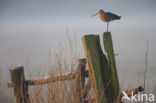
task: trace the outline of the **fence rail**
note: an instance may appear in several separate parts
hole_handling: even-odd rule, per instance
[[[40,85],[50,83],[59,81],[63,81],[68,80],[75,79],[76,77],[77,72],[73,73],[71,73],[66,75],[56,76],[55,77],[51,76],[47,76],[33,80],[25,80],[25,84],[30,86],[33,85]],[[8,87],[13,87],[16,85],[12,82],[10,82],[6,85],[8,85]],[[85,73],[85,77],[88,77],[88,70],[86,70]]]

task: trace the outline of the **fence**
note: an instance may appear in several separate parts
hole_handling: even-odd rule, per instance
[[[30,103],[28,91],[28,86],[33,85],[39,85],[54,82],[67,80],[76,79],[76,90],[79,96],[79,102],[82,103],[84,102],[87,103],[87,101],[84,101],[91,87],[93,88],[93,92],[94,98],[91,102],[98,103],[112,103],[120,101],[120,99],[123,95],[120,91],[117,73],[115,61],[113,45],[111,35],[109,32],[105,32],[107,33],[103,33],[103,40],[104,48],[107,54],[107,56],[104,54],[101,48],[99,35],[86,35],[82,37],[83,44],[86,56],[86,59],[79,59],[78,62],[77,68],[77,72],[59,76],[53,77],[44,77],[39,79],[33,80],[26,80],[24,74],[24,67],[19,67],[11,69],[10,70],[11,81],[12,82],[8,83],[8,87],[14,87],[14,93],[16,97],[16,102],[19,103]],[[127,92],[128,96],[130,96],[129,94],[133,91],[138,91],[134,93],[134,95],[143,90],[141,86],[129,92]],[[87,84],[85,84],[85,78],[89,76],[89,80]],[[88,63],[89,69],[87,72],[86,68],[86,62]]]

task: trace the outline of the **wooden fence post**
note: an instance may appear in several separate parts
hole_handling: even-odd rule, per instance
[[[84,101],[84,100],[83,96],[84,98],[83,94],[85,82],[86,72],[86,59],[79,59],[78,62],[78,64],[76,76],[76,91],[78,98],[77,98],[79,102],[79,103],[83,103]]]
[[[107,103],[107,97],[105,93],[105,87],[110,84],[108,83],[111,81],[110,76],[110,70],[108,68],[108,62],[106,57],[103,53],[101,48],[100,43],[99,35],[87,35],[82,37],[83,44],[86,56],[89,68],[89,76],[91,81],[91,85],[92,85],[94,91],[95,103]]]
[[[19,103],[30,103],[29,98],[28,91],[28,87],[25,83],[24,70],[24,68],[22,67],[16,67],[18,68],[9,69],[11,77],[11,80],[14,86],[14,94],[16,97],[16,102]]]
[[[117,100],[119,96],[119,91],[120,93],[119,88],[119,86],[117,73],[115,60],[114,53],[113,45],[111,36],[110,32],[107,32],[103,33],[103,41],[105,50],[107,53],[108,58],[110,66],[111,74],[112,81],[111,83],[112,87],[111,94],[111,97],[109,92],[107,92],[107,95],[110,95],[108,97],[110,97],[110,99],[115,99],[112,101],[117,101]]]

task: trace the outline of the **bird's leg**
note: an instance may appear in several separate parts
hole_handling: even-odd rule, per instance
[[[107,31],[108,33],[109,24],[107,20]]]

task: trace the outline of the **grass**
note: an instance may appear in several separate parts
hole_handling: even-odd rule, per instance
[[[76,92],[76,87],[75,83],[76,81],[74,78],[73,80],[65,81],[60,81],[53,83],[49,83],[45,85],[34,86],[30,87],[30,97],[31,103],[80,103],[77,101],[79,101],[77,97],[79,97],[78,96]],[[73,72],[77,71],[76,70],[76,62],[71,62],[71,64],[67,64],[67,61],[64,60],[61,54],[57,55],[55,55],[54,60],[52,64],[50,64],[49,69],[49,75],[53,77],[53,76],[55,77],[57,75],[61,75]],[[38,73],[39,76],[42,74]]]
[[[63,48],[59,43],[59,49],[57,53],[53,54],[51,54],[51,50],[49,48],[48,53],[48,55],[47,60],[48,64],[47,68],[35,69],[31,62],[31,57],[22,55],[25,65],[24,64],[25,75],[26,79],[34,79],[42,77],[47,75],[53,77],[70,73],[76,72],[78,58],[79,58],[75,52],[74,51],[76,50],[74,50],[72,42],[68,34],[69,48],[69,58],[68,56],[63,54]],[[54,83],[50,83],[43,85],[41,85],[29,86],[29,94],[30,102],[33,103],[80,103],[79,98],[79,96],[76,90],[76,81],[74,78],[73,80],[63,81],[59,81]],[[87,99],[90,100],[91,100],[92,96],[90,92],[88,96],[87,94]],[[13,95],[12,96],[15,100],[15,96]],[[78,47],[76,46],[74,45],[74,47]],[[10,89],[13,90],[13,88]],[[90,103],[90,101],[87,102]]]

